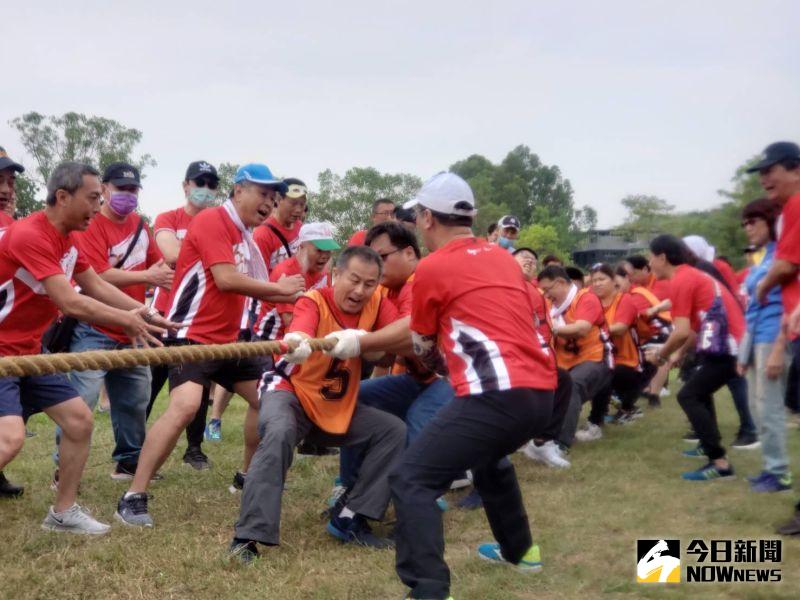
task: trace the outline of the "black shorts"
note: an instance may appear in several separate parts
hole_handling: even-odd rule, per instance
[[[234,385],[240,382],[260,379],[265,370],[273,369],[273,361],[271,356],[253,357],[228,360],[220,360],[179,364],[170,366],[168,378],[170,391],[186,382],[193,382],[206,387],[212,382],[222,386],[229,392],[233,392]],[[181,342],[180,345],[191,344],[194,342]]]

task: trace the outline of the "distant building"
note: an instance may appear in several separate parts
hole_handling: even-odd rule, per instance
[[[604,262],[613,265],[628,256],[634,254],[643,254],[648,251],[650,236],[638,236],[625,232],[613,230],[591,230],[582,245],[572,253],[573,262],[578,266],[584,269],[588,269],[594,264]]]

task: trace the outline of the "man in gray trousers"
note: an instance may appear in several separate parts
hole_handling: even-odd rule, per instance
[[[341,252],[334,270],[334,286],[308,292],[296,302],[292,321],[284,340],[290,350],[276,365],[275,371],[263,377],[259,423],[260,442],[245,479],[239,516],[230,548],[231,556],[246,565],[258,557],[257,543],[272,546],[279,544],[281,502],[285,476],[291,464],[295,446],[303,439],[325,447],[363,445],[367,451],[355,484],[343,494],[332,509],[327,531],[342,542],[378,548],[393,548],[392,542],[373,534],[366,519],[381,520],[390,499],[388,475],[398,463],[405,445],[406,429],[404,422],[392,414],[357,403],[361,365],[361,356],[341,360],[320,352],[312,353],[307,338],[355,336],[384,327],[398,318],[396,308],[377,291],[382,269],[381,257],[367,246],[353,246]]]

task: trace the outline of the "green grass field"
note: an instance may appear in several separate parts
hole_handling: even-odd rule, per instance
[[[116,502],[125,485],[110,480],[112,436],[108,414],[97,414],[94,444],[79,498],[100,519],[114,524],[111,534],[99,539],[45,532],[39,527],[54,494],[50,491],[52,424],[40,414],[29,425],[39,435],[27,441],[21,456],[5,470],[11,480],[27,485],[23,499],[0,502],[0,598],[185,598],[376,599],[401,598],[406,591],[394,573],[394,552],[345,547],[326,535],[320,515],[337,469],[337,458],[298,460],[290,472],[284,499],[282,546],[263,549],[263,559],[253,568],[237,567],[224,560],[239,501],[226,490],[241,457],[241,426],[244,402],[236,398],[224,418],[222,443],[204,445],[213,463],[212,471],[197,472],[181,464],[185,438],[162,470],[166,479],[153,485],[150,509],[156,521],[155,529],[144,531],[126,528],[113,519]],[[535,536],[541,546],[545,568],[540,574],[523,574],[476,559],[475,545],[492,538],[482,512],[449,511],[445,516],[448,561],[452,571],[452,593],[457,600],[625,597],[800,598],[800,539],[783,543],[783,583],[646,585],[635,583],[636,538],[681,538],[684,546],[692,538],[760,539],[771,535],[775,525],[790,516],[796,494],[757,495],[749,492],[744,477],[760,470],[760,451],[731,451],[738,476],[736,481],[695,484],[679,480],[678,473],[699,463],[680,456],[686,423],[673,397],[632,426],[607,426],[604,440],[572,450],[573,469],[562,472],[531,463],[520,453],[514,457]],[[736,417],[726,392],[717,398],[724,439],[729,443],[736,430]],[[800,458],[800,431],[789,431],[792,458]],[[461,494],[449,494],[451,504]]]

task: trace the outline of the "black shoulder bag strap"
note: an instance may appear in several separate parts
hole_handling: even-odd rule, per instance
[[[144,227],[144,220],[141,216],[135,233],[125,253],[119,261],[114,266],[114,268],[122,268],[125,261],[129,258],[135,247],[140,237]]]
[[[273,225],[268,223],[267,225],[275,234],[278,237],[287,253],[287,257],[291,258],[293,255],[288,242],[281,232]],[[265,260],[269,261],[269,257],[265,257]]]

